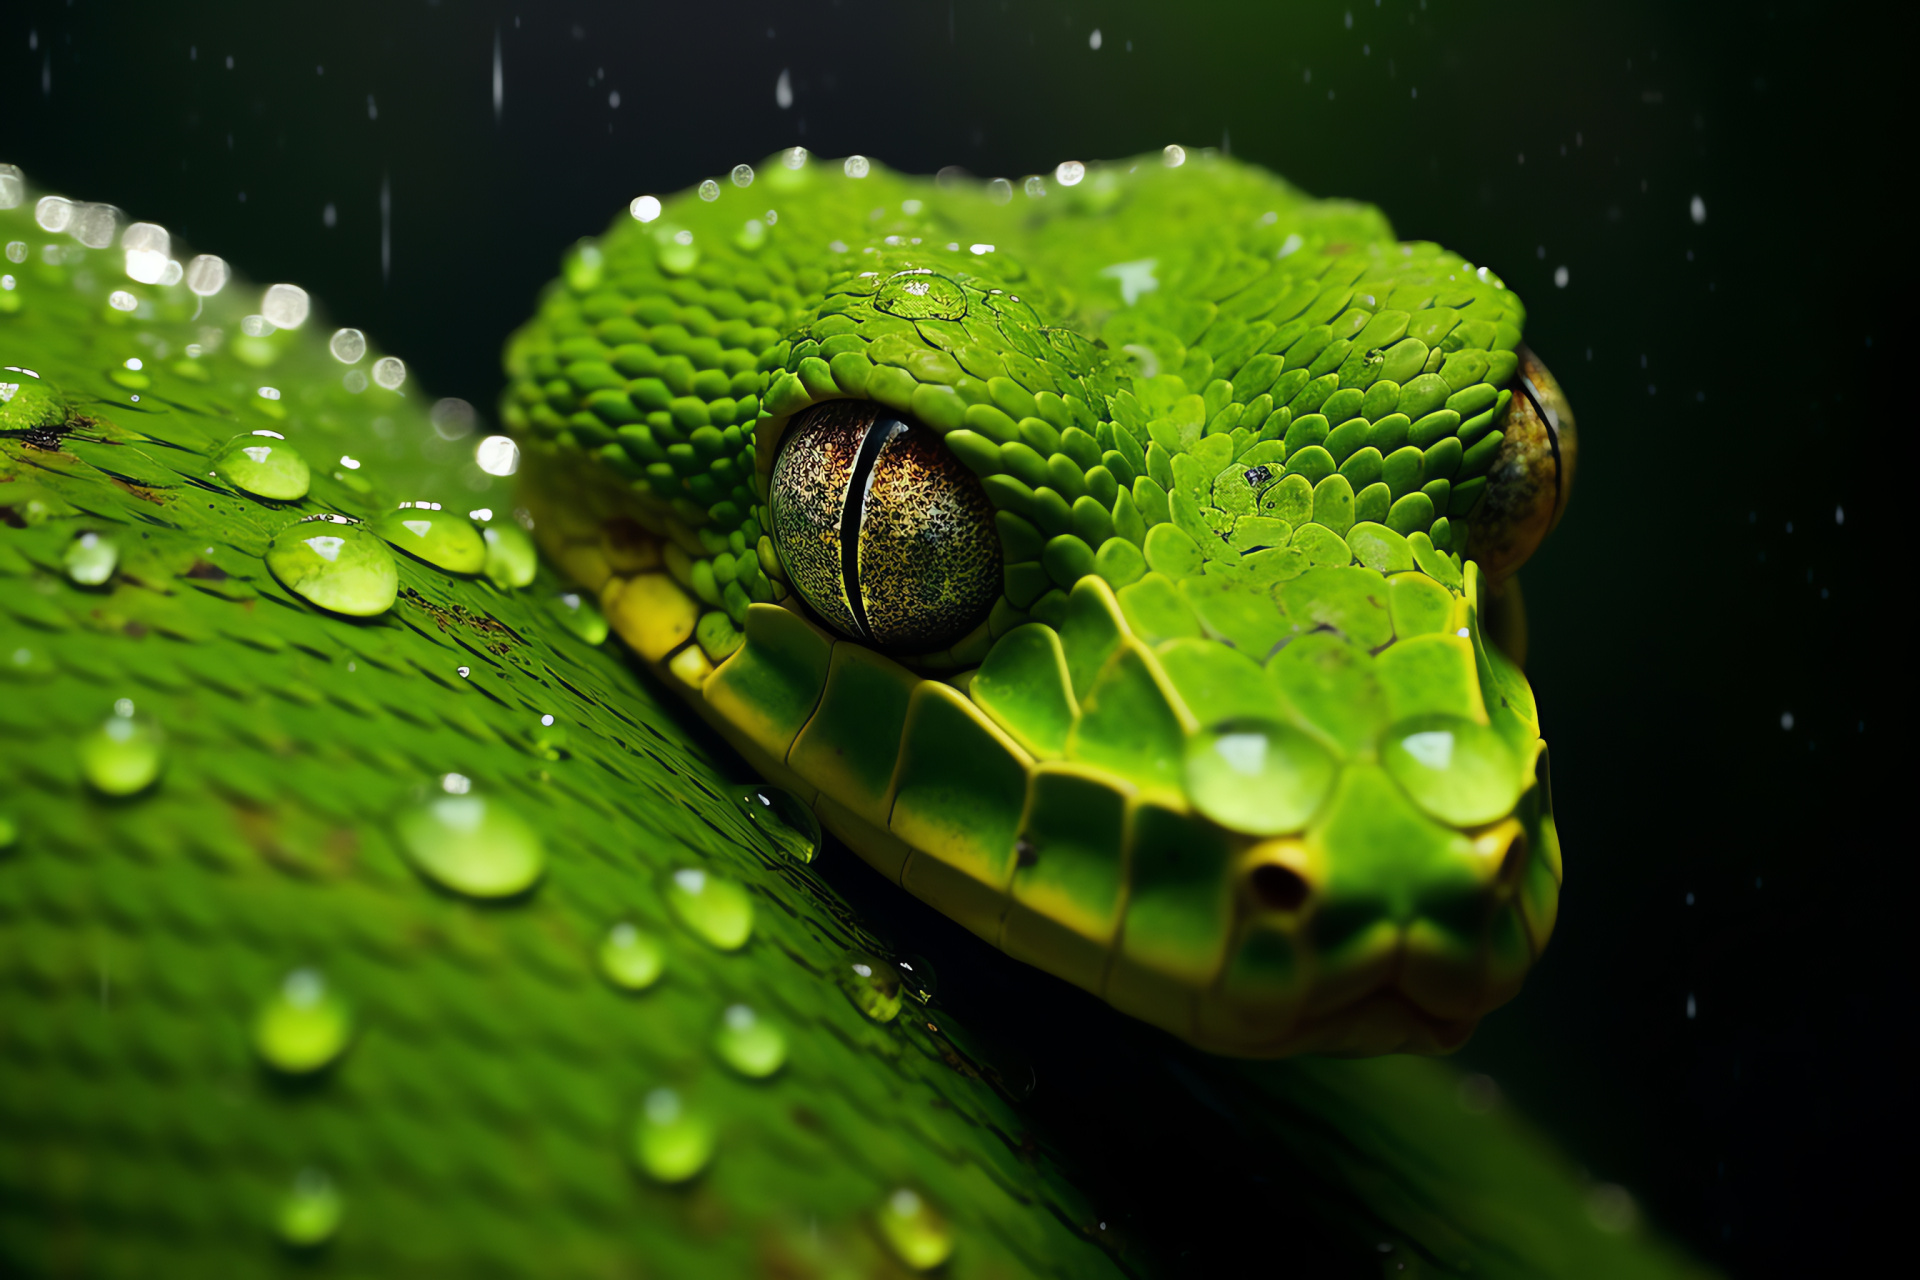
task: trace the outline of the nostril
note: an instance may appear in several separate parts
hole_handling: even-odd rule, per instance
[[[1519,832],[1513,839],[1504,855],[1499,875],[1500,883],[1509,886],[1517,884],[1525,869],[1530,853],[1530,846],[1526,832]]]
[[[1308,884],[1299,874],[1277,863],[1266,863],[1254,868],[1249,877],[1251,890],[1257,902],[1265,909],[1288,912],[1297,911],[1305,903],[1310,891]]]

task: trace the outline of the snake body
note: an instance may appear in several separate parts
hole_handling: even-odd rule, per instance
[[[1552,933],[1562,869],[1537,708],[1513,655],[1524,627],[1502,586],[1563,511],[1573,460],[1573,417],[1551,376],[1521,343],[1525,309],[1496,275],[1432,244],[1399,242],[1372,206],[1310,199],[1257,167],[1170,147],[1165,154],[1003,183],[906,179],[860,158],[827,163],[796,149],[664,201],[645,196],[602,237],[576,246],[533,320],[509,342],[502,419],[522,444],[537,539],[567,573],[597,594],[611,626],[770,780],[790,790],[877,870],[993,944],[1197,1045],[1231,1054],[1446,1052],[1514,991]]]

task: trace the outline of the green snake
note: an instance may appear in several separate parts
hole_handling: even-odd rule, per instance
[[[788,151],[753,177],[649,203],[574,254],[534,320],[509,342],[503,420],[522,442],[541,545],[600,600],[612,625],[766,777],[793,791],[874,868],[996,946],[1198,1045],[1228,1053],[1447,1051],[1515,990],[1552,931],[1561,872],[1537,713],[1526,679],[1481,622],[1501,584],[1560,516],[1572,474],[1574,420],[1553,379],[1521,343],[1525,309],[1495,275],[1433,245],[1399,242],[1372,208],[1312,200],[1256,169],[1174,147],[1163,155],[992,187],[906,180],[858,157],[834,166]]]
[[[902,907],[851,904],[812,867],[817,819],[884,875],[994,945],[1132,1015],[1075,1024],[1115,1061],[1146,1061],[1120,1124],[1149,1154],[1226,1121],[1287,1173],[1246,1237],[1324,1231],[1355,1259],[1491,1275],[1691,1273],[1633,1223],[1618,1188],[1589,1188],[1474,1082],[1393,1050],[1446,1051],[1514,990],[1551,931],[1561,869],[1512,573],[1560,515],[1573,465],[1573,417],[1521,340],[1522,307],[1494,276],[1430,245],[1400,245],[1373,208],[1310,199],[1253,166],[1177,149],[1010,183],[930,182],[793,150],[673,198],[640,197],[600,239],[580,244],[508,354],[499,436],[352,330],[323,324],[299,288],[259,288],[108,207],[41,198],[0,167],[0,1225],[0,1270],[30,1274],[897,1274],[1158,1274],[1192,1267],[1188,1224],[1158,1221],[1168,1172],[1046,1108],[1076,1081],[1031,1081],[1005,1026],[943,1000]],[[710,749],[674,700],[704,716],[747,763]],[[1071,1010],[1075,993],[1034,981],[1032,1001]]]

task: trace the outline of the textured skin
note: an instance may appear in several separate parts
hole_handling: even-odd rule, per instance
[[[1265,172],[1204,153],[1095,166],[1074,184],[937,184],[788,151],[752,179],[680,194],[579,247],[532,321],[509,345],[504,421],[526,448],[542,545],[604,605],[614,626],[767,777],[789,788],[877,869],[992,943],[1198,1045],[1233,1053],[1448,1051],[1515,990],[1552,931],[1562,871],[1533,696],[1519,670],[1482,632],[1480,565],[1462,555],[1471,529],[1510,574],[1564,506],[1563,476],[1514,373],[1551,383],[1519,345],[1525,309],[1494,275],[1430,244],[1400,244],[1372,207],[1310,200]],[[862,399],[932,428],[984,485],[1004,566],[1002,592],[965,635],[933,653],[866,641],[837,582],[839,545],[794,532],[809,519],[835,538],[852,445],[833,462],[784,462],[781,436],[800,409]],[[776,459],[783,479],[825,468],[804,502],[769,511]]]
[[[842,993],[849,951],[890,956],[895,942],[791,855],[795,832],[751,819],[737,800],[741,762],[709,748],[550,568],[511,588],[397,555],[399,601],[366,621],[307,606],[263,567],[268,542],[305,515],[378,518],[406,500],[506,515],[511,489],[472,466],[474,438],[431,426],[419,387],[348,389],[317,315],[293,331],[246,336],[261,291],[237,279],[210,299],[125,277],[120,255],[35,226],[32,195],[0,213],[0,362],[36,369],[0,412],[0,1274],[31,1276],[879,1276],[903,1274],[887,1208],[909,1187],[948,1225],[951,1276],[1180,1274],[1219,1241],[1287,1251],[1330,1240],[1341,1270],[1510,1276],[1693,1274],[1645,1233],[1596,1230],[1583,1183],[1505,1110],[1463,1109],[1446,1066],[1409,1058],[1241,1065],[1197,1053],[1116,1015],[1080,1024],[1102,1059],[1153,1063],[1133,1114],[1099,1117],[1139,1140],[1116,1147],[1023,1096],[1012,1059],[934,999],[876,1023]],[[493,904],[450,894],[408,858],[401,839],[451,771],[540,831],[545,872],[531,889]],[[712,1161],[684,1186],[658,1186],[635,1156],[636,1124],[662,1085],[713,1126]],[[1169,1136],[1216,1132],[1217,1194],[1247,1208],[1201,1237],[1152,1193]],[[256,429],[278,431],[312,463],[312,492],[296,502],[256,501],[209,472],[226,440]],[[725,952],[674,910],[668,875],[688,868],[742,885],[753,908],[751,940]],[[349,1039],[302,1063],[282,1037],[287,977],[315,970],[349,1022]],[[97,728],[119,718],[158,729],[160,775],[123,798],[102,792]],[[732,1070],[715,1034],[740,1002],[783,1029],[787,1062],[766,1080]],[[659,942],[666,968],[655,989],[629,995],[599,972],[596,957],[618,921]],[[89,587],[76,546],[116,545],[113,571]],[[340,1213],[331,1224],[312,1189],[328,1180]],[[1055,1076],[1037,1098],[1071,1096],[1076,1082]],[[595,545],[638,556],[615,532]]]

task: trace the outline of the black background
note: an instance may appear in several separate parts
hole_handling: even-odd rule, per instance
[[[1459,4],[1422,0],[1294,5],[967,3],[469,5],[336,0],[315,5],[11,3],[0,21],[0,155],[41,188],[119,205],[260,278],[303,283],[336,321],[364,328],[436,392],[492,404],[501,346],[572,239],[596,232],[637,193],[672,191],[797,142],[830,157],[858,151],[910,172],[959,163],[984,176],[1047,172],[1057,161],[1208,144],[1273,167],[1312,192],[1379,202],[1405,237],[1435,239],[1497,269],[1531,306],[1528,339],[1565,383],[1585,436],[1571,516],[1524,576],[1569,877],[1555,943],[1516,1004],[1490,1018],[1464,1054],[1596,1177],[1628,1185],[1654,1223],[1737,1275],[1832,1273],[1890,1242],[1910,1109],[1892,1045],[1911,1016],[1900,937],[1912,831],[1879,823],[1903,766],[1910,644],[1896,620],[1894,477],[1909,468],[1906,336],[1886,323],[1912,243],[1890,206],[1907,131],[1870,16],[1807,5]],[[497,115],[491,86],[497,41],[505,92]]]

